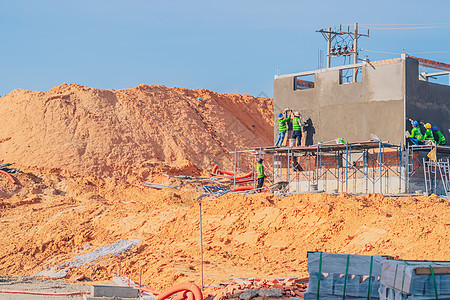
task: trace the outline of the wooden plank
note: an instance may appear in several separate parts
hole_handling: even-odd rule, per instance
[[[434,274],[450,274],[450,266],[441,267],[437,266],[433,266],[432,265]],[[418,275],[429,275],[431,274],[431,270],[430,267],[418,267],[420,268],[415,268],[415,273]]]

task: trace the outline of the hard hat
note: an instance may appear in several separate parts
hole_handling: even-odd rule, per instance
[[[430,123],[427,123],[423,126],[427,129],[430,129],[432,127]]]
[[[432,131],[438,131],[438,127],[437,126],[433,126],[432,129]]]
[[[197,97],[199,98],[196,100],[201,101],[204,99],[202,97]]]
[[[278,116],[280,118],[284,115],[281,113],[279,113]]]
[[[418,121],[413,121],[412,124],[414,127],[418,127],[419,125]]]
[[[300,116],[300,115],[299,111],[297,111],[293,114],[296,116]]]

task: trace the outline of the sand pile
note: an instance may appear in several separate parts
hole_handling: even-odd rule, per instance
[[[24,188],[15,191],[15,195],[0,201],[0,220],[2,231],[0,238],[0,275],[30,275],[52,268],[56,272],[63,263],[121,240],[140,240],[139,244],[119,256],[105,255],[97,260],[67,269],[67,278],[73,280],[83,274],[90,280],[107,280],[120,272],[138,282],[140,270],[142,270],[142,282],[154,288],[166,288],[176,283],[192,280],[199,283],[200,261],[198,219],[198,206],[193,193],[171,190],[156,191],[138,186],[126,185],[110,180],[96,180],[92,178],[66,177],[53,173],[41,173],[35,171],[17,175]],[[448,260],[450,256],[450,206],[447,200],[435,196],[392,198],[377,195],[355,196],[348,195],[334,196],[319,194],[305,194],[281,198],[266,193],[250,196],[228,194],[214,201],[203,201],[203,229],[206,284],[216,284],[232,277],[248,277],[275,278],[293,276],[306,277],[306,251],[322,251],[361,254],[397,255],[404,259]]]
[[[212,167],[217,164],[198,149],[156,119],[159,118],[202,149],[214,160],[231,168],[231,157],[229,151],[251,147],[271,145],[273,138],[273,105],[271,99],[254,97],[247,95],[232,95],[220,94],[205,90],[190,90],[182,88],[169,88],[159,85],[149,86],[143,85],[130,89],[117,91],[96,89],[72,84],[63,84],[45,92],[20,90],[15,90],[0,99],[0,113],[6,120],[0,128],[0,160],[25,166],[59,170],[81,175],[95,175],[119,177],[137,175],[145,178],[153,172],[156,167],[177,168],[182,171],[190,172]]]
[[[65,275],[72,281],[84,274],[85,280],[109,280],[116,274],[125,275],[138,282],[142,270],[142,283],[155,288],[166,288],[178,282],[193,281],[200,283],[200,260],[197,191],[188,187],[181,191],[172,189],[157,191],[141,186],[142,179],[165,177],[154,172],[200,172],[199,168],[210,168],[216,163],[181,139],[145,110],[151,111],[202,148],[213,158],[223,164],[230,165],[229,150],[272,144],[272,100],[238,95],[223,95],[204,90],[191,90],[158,86],[140,86],[124,91],[131,99],[116,91],[94,89],[75,85],[62,85],[46,92],[16,90],[0,99],[0,112],[6,119],[0,130],[0,158],[25,172],[15,175],[18,184],[13,185],[0,175],[0,275],[29,275],[52,272]],[[203,228],[205,271],[205,285],[227,281],[231,277],[303,277],[307,275],[306,251],[322,251],[359,254],[397,255],[404,259],[450,260],[450,203],[436,196],[392,198],[379,195],[354,196],[348,195],[300,194],[280,199],[267,193],[248,196],[228,194],[213,201],[203,201]]]

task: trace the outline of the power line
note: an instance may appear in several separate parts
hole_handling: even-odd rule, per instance
[[[424,52],[413,52],[409,54],[419,54],[434,53],[450,53],[450,51],[428,51]]]
[[[371,52],[378,53],[393,54],[397,55],[401,55],[402,53],[391,52],[381,51],[374,50],[362,49],[358,49],[361,51]],[[419,54],[436,53],[450,53],[450,51],[425,51],[423,52],[408,52],[408,54]]]
[[[424,29],[443,28],[450,28],[450,25],[445,25],[440,26],[428,26],[410,27],[390,27],[392,28],[386,27],[378,27],[380,28],[374,27],[372,27],[369,29],[374,30],[409,30],[420,29]]]
[[[389,52],[383,51],[370,50],[364,49],[358,49],[361,51],[371,52],[378,53],[390,54],[401,55],[402,53]]]
[[[398,24],[359,24],[362,26],[423,26],[440,25],[450,25],[450,23],[431,23],[413,24],[400,24],[396,23]]]

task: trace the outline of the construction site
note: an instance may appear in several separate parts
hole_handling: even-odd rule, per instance
[[[222,94],[207,90],[143,84],[129,89],[99,89],[76,84],[63,84],[46,91],[14,90],[0,98],[0,113],[8,118],[0,128],[0,299],[167,299],[180,300],[269,299],[383,299],[450,299],[450,99],[449,64],[405,54],[387,60],[373,61],[358,58],[358,38],[362,36],[356,24],[353,31],[320,30],[327,43],[327,66],[316,70],[274,75],[274,99],[236,94]],[[414,121],[423,133],[427,123],[437,127],[447,142],[410,143]],[[275,146],[280,130],[279,119],[301,114],[301,144],[294,141],[292,118],[286,122],[286,135],[280,146]],[[336,35],[353,35],[353,47],[334,47],[331,42]],[[354,63],[332,66],[333,57],[351,56]],[[264,185],[258,189],[259,173],[264,169]]]

